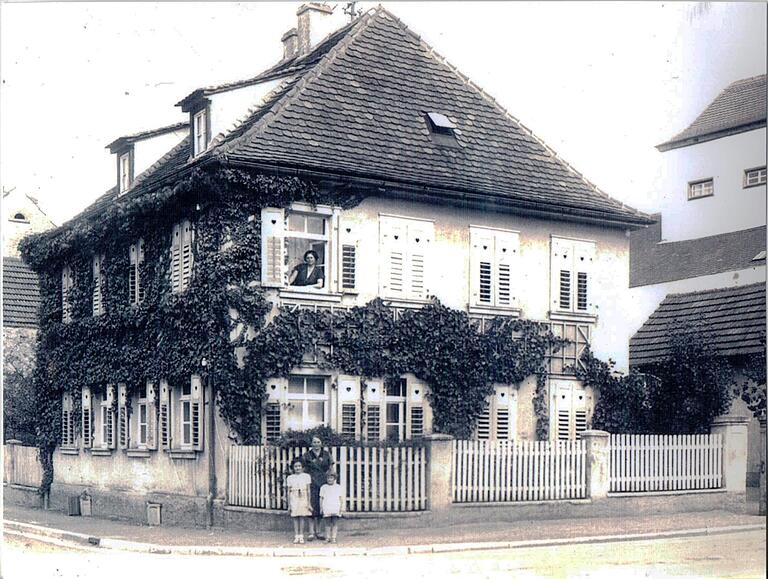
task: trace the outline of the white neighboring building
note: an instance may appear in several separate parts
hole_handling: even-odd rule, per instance
[[[632,232],[630,238],[630,304],[628,322],[636,332],[630,342],[629,357],[631,366],[638,367],[662,359],[666,351],[665,334],[682,318],[703,320],[720,354],[734,359],[762,350],[761,337],[765,332],[766,228],[766,75],[733,82],[683,131],[657,147],[664,155],[663,178],[665,196],[656,224]],[[753,419],[750,428],[750,458],[748,482],[755,483],[759,467],[757,420]],[[736,401],[731,412],[745,413],[743,402]]]

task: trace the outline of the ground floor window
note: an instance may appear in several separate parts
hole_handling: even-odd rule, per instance
[[[287,429],[294,430],[306,430],[320,426],[328,425],[328,408],[329,398],[327,388],[327,377],[310,375],[290,375],[288,382],[287,398],[288,404],[286,422]]]

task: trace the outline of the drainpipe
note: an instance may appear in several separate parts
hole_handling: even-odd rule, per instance
[[[209,425],[208,464],[208,494],[206,500],[207,517],[206,528],[212,528],[214,521],[214,501],[217,490],[215,452],[216,445],[215,414],[215,383],[213,375],[213,368],[207,368],[207,380],[210,390],[208,420]],[[203,359],[202,365],[207,366],[207,360]]]

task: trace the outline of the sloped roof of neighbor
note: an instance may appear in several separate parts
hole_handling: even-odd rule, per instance
[[[766,86],[767,78],[765,74],[734,82],[721,92],[709,106],[695,119],[691,125],[668,141],[657,146],[660,151],[681,147],[761,127],[766,125]]]
[[[40,301],[39,286],[37,275],[20,259],[15,257],[3,257],[3,327],[20,327],[33,328],[37,327],[37,312]]]
[[[744,286],[668,295],[640,329],[630,340],[630,365],[635,366],[662,361],[670,355],[668,338],[675,329],[689,324],[698,325],[705,338],[710,341],[721,356],[732,356],[759,352],[764,346],[761,338],[765,335],[766,317],[766,287],[764,282]]]

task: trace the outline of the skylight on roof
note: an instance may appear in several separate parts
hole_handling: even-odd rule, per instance
[[[440,132],[451,132],[457,127],[448,117],[441,113],[435,112],[427,112],[426,115],[429,120],[431,124],[433,129],[436,129]]]

